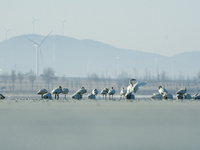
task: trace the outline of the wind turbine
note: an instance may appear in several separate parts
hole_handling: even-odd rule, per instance
[[[0,59],[0,75],[2,73],[3,67],[3,59]]]
[[[54,66],[55,56],[55,44],[54,43],[52,44],[53,48],[53,70],[54,68],[55,64]]]
[[[33,43],[34,43],[34,45],[36,48],[36,75],[39,76],[39,53],[40,53],[43,66],[44,69],[43,56],[42,58],[41,46],[43,43],[52,32],[53,30],[48,34],[48,35],[44,37],[44,39],[39,43],[41,44],[39,44],[27,37],[26,38]]]
[[[35,31],[35,21],[39,20],[37,19],[35,19],[32,15],[33,23],[33,35]]]
[[[62,23],[62,36],[64,36],[64,23],[68,20],[60,21],[62,20],[58,20]]]
[[[118,67],[119,57],[116,57],[117,61],[117,77],[118,79],[118,75],[119,71],[118,73]]]
[[[7,33],[11,30],[9,30],[4,27],[4,28],[6,32],[6,41],[7,39]]]

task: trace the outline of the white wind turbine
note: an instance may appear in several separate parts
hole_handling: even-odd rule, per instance
[[[62,20],[58,20],[62,23],[62,36],[64,36],[64,23],[68,20],[60,21]]]
[[[35,21],[39,20],[37,19],[35,19],[32,15],[33,23],[32,21],[33,25],[33,35],[35,31]]]
[[[34,46],[36,47],[36,75],[39,76],[39,53],[40,53],[43,66],[44,69],[43,56],[42,58],[41,46],[46,39],[51,33],[52,33],[53,29],[48,35],[44,37],[44,39],[39,43],[41,44],[39,44],[27,37],[26,38],[32,42],[33,44],[34,42]]]
[[[7,39],[7,33],[11,30],[9,30],[4,27],[4,28],[6,32],[6,41]]]

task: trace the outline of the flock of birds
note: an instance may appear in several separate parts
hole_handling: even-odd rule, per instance
[[[135,99],[135,95],[132,93],[136,93],[139,89],[141,87],[146,85],[147,83],[147,81],[143,82],[136,82],[136,79],[132,79],[129,81],[129,85],[126,90],[123,86],[122,89],[120,92],[120,99],[127,99],[131,100]],[[65,94],[65,100],[66,98],[66,94],[70,93],[69,92],[68,88],[63,88],[60,86],[59,86],[55,88],[50,92],[49,92],[45,89],[41,89],[36,93],[39,95],[41,95],[41,99],[53,99],[51,95],[55,95],[55,99],[59,99],[59,94]],[[158,93],[154,93],[151,97],[151,99],[159,100],[166,99],[173,99],[173,95],[169,93],[168,92],[166,89],[161,86],[158,86]],[[200,99],[200,94],[198,93],[192,96],[186,92],[186,87],[183,87],[185,88],[179,90],[175,93],[178,95],[175,97],[178,99]],[[115,93],[115,91],[113,87],[110,88],[112,89],[104,88],[100,93],[102,96],[103,94],[103,99],[106,99],[106,96],[109,95],[109,99],[113,100],[113,96]],[[83,87],[82,87],[70,97],[73,99],[79,100],[83,98],[83,94],[87,93],[87,90]],[[98,92],[98,90],[97,89],[93,89],[91,93],[86,97],[89,99],[96,99]],[[0,99],[5,99],[5,95],[4,97],[1,93],[0,95]]]
[[[151,95],[151,99],[155,99],[159,100],[166,99],[173,99],[173,95],[169,93],[168,92],[166,89],[161,86],[158,86],[158,92],[160,93],[154,93],[152,97]],[[184,87],[184,88],[177,91],[176,94],[176,99],[193,99],[197,100],[195,99],[200,99],[200,94],[198,93],[197,93],[192,96],[188,93],[187,92],[186,87]]]

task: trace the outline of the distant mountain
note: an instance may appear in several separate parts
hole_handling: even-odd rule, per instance
[[[183,53],[170,57],[159,55],[158,54],[142,52],[134,50],[124,49],[120,49],[107,44],[92,40],[79,40],[74,38],[63,36],[57,36],[50,36],[46,39],[41,47],[44,65],[43,68],[42,62],[40,57],[40,74],[42,74],[44,68],[52,67],[55,71],[57,76],[61,76],[64,74],[68,77],[86,77],[88,73],[96,73],[100,76],[104,75],[104,77],[109,76],[112,78],[115,78],[117,74],[117,65],[118,67],[118,73],[127,72],[131,77],[144,76],[144,74],[148,72],[152,75],[156,75],[156,70],[160,72],[164,70],[167,75],[173,76],[177,76],[177,77],[181,74],[185,76],[196,76],[197,72],[199,71],[198,58],[200,56],[200,52],[195,52]],[[26,38],[27,37],[35,42],[40,43],[45,36],[34,34],[29,34],[27,35],[23,35],[11,38],[0,43],[0,59],[3,59],[2,72],[9,72],[9,74],[12,69],[16,69],[17,72],[20,71],[24,73],[29,72],[30,68],[35,71],[36,65],[36,48],[33,43]],[[119,56],[119,59],[115,58]]]

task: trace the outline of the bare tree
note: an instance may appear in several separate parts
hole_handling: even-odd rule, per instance
[[[87,84],[89,89],[93,88],[92,87],[92,80],[89,73],[87,75]]]
[[[32,93],[33,91],[33,85],[36,78],[36,75],[33,70],[30,70],[29,75],[29,80],[31,81],[32,85]]]
[[[109,75],[107,79],[106,79],[109,87],[110,89],[111,85],[112,80],[110,76]]]
[[[123,73],[119,74],[117,80],[118,89],[119,91],[122,86],[124,87],[128,86],[128,85],[130,78],[128,76],[127,72],[121,72]]]
[[[189,87],[190,87],[191,82],[190,77],[187,77],[186,82],[186,86]]]
[[[163,70],[160,74],[160,78],[164,87],[165,87],[165,83],[167,78],[166,72]]]
[[[106,80],[104,75],[102,71],[102,73],[100,79],[100,81],[101,85],[105,86]]]
[[[69,82],[65,76],[64,74],[63,74],[60,80],[64,85],[66,87],[70,86],[69,85]]]
[[[80,83],[79,84],[80,80],[79,78],[76,78],[74,84],[76,88],[78,88]]]
[[[94,82],[95,86],[96,88],[96,85],[99,90],[99,78],[97,74],[95,73],[94,73],[90,75],[90,79]]]
[[[197,76],[198,81],[200,82],[200,71],[198,71]]]
[[[144,74],[144,80],[151,80],[151,73],[146,67]]]
[[[49,84],[53,81],[55,72],[52,68],[48,67],[50,68],[44,69],[43,74],[43,79],[48,86],[48,91],[49,89]]]
[[[61,78],[60,79],[61,82],[65,84],[66,80],[66,78],[64,74],[63,74]]]
[[[178,77],[178,82],[179,86],[184,86],[185,82],[185,78],[184,75],[182,75],[181,71]]]
[[[71,88],[73,88],[74,82],[72,79],[70,83]]]
[[[51,80],[52,86],[52,90],[54,87],[54,85],[58,79],[58,77],[54,77],[56,76],[52,77],[52,82]]]
[[[157,68],[156,73],[156,79],[159,84],[160,81],[160,74]]]
[[[3,73],[1,77],[4,83],[5,87],[6,90],[8,79],[9,81],[9,77],[8,73]]]
[[[16,74],[14,70],[11,71],[11,75],[10,78],[11,76],[12,88],[14,92],[15,84],[14,86],[16,78]]]
[[[20,85],[20,92],[21,90],[21,85],[22,81],[24,78],[23,74],[19,71],[18,74],[18,78]]]

